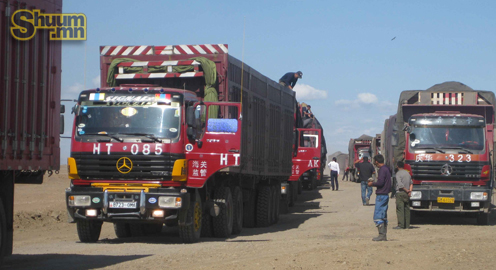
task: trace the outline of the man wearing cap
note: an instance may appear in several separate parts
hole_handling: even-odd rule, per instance
[[[303,72],[299,71],[295,73],[291,72],[286,73],[285,75],[280,78],[279,83],[284,86],[286,86],[292,90],[298,80],[298,78],[302,78],[302,73]]]

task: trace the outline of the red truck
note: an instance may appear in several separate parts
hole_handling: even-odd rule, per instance
[[[13,38],[10,31],[12,14],[19,9],[39,9],[47,13],[61,13],[62,1],[58,0],[44,1],[26,0],[21,2],[15,1],[0,1],[0,33],[1,37],[0,50],[0,187],[0,257],[12,255],[14,194],[14,184],[42,184],[45,173],[59,170],[60,164],[60,149],[59,144],[61,127],[60,122],[62,113],[60,104],[61,86],[61,41],[49,41],[49,31],[38,31],[34,37],[27,41],[20,41]]]
[[[66,192],[67,206],[70,217],[76,222],[79,239],[83,242],[93,242],[98,240],[103,222],[113,222],[117,237],[137,236],[158,231],[164,225],[178,225],[181,239],[185,242],[196,242],[203,236],[227,237],[240,233],[243,227],[268,226],[278,221],[282,185],[291,175],[296,102],[294,92],[280,85],[228,54],[228,46],[223,44],[206,44],[200,45],[146,46],[101,46],[101,87],[81,92],[76,106],[70,157],[68,161],[71,186]]]
[[[488,215],[491,210],[491,202],[494,184],[494,128],[495,98],[494,92],[475,90],[459,82],[446,82],[432,86],[426,90],[403,91],[400,96],[396,120],[396,129],[397,133],[392,135],[394,139],[392,161],[405,160],[405,168],[412,173],[413,189],[411,196],[411,208],[415,214],[427,211],[438,212],[447,212],[470,213],[476,217],[478,224],[484,225],[488,223]]]
[[[348,151],[349,149],[349,156],[348,163],[349,161],[350,174],[352,181],[356,182],[358,179],[357,171],[354,163],[364,157],[368,157],[370,160],[370,149],[372,142],[373,138],[370,136],[364,134],[358,138],[354,139],[350,139],[349,146]]]

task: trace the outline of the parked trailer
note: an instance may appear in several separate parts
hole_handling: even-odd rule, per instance
[[[403,91],[399,99],[396,123],[396,130],[398,130],[398,141],[394,148],[394,160],[405,160],[405,168],[412,173],[413,189],[411,196],[413,214],[425,211],[470,213],[477,217],[478,224],[484,225],[488,223],[494,184],[494,158],[491,153],[494,149],[494,128],[495,96],[493,92],[487,91],[475,90],[459,82],[446,82],[432,86],[426,90]]]
[[[293,149],[293,131],[295,127],[295,93],[273,81],[228,54],[228,46],[223,44],[148,46],[101,46],[101,88],[83,91],[74,110],[76,114],[69,162],[71,186],[66,193],[69,214],[77,224],[79,239],[83,242],[98,241],[102,222],[112,222],[118,238],[157,232],[163,225],[178,225],[181,239],[185,242],[196,242],[203,236],[227,237],[240,233],[242,227],[268,226],[278,221],[282,184],[291,176]]]
[[[62,5],[62,0],[25,0],[23,1],[0,1],[0,53],[0,191],[0,257],[12,255],[14,194],[14,183],[25,184],[42,184],[44,173],[59,170],[60,162],[60,153],[59,140],[61,109],[60,103],[61,79],[61,41],[49,41],[49,31],[43,30],[37,31],[33,38],[27,41],[20,41],[13,38],[10,31],[12,15],[17,9],[40,9],[47,13],[61,13]]]

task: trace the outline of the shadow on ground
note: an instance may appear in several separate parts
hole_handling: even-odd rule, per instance
[[[412,218],[412,224],[425,225],[477,225],[476,215],[472,213],[455,213],[445,212],[447,213],[439,212],[416,212]],[[489,219],[489,226],[493,226],[496,225],[496,211],[493,210],[490,214]]]
[[[31,269],[29,270],[38,269],[63,270],[67,269],[78,270],[99,268],[103,268],[121,263],[138,259],[150,256],[151,255],[139,255],[119,256],[97,255],[62,254],[39,254],[35,255],[13,255],[5,259],[2,269]]]

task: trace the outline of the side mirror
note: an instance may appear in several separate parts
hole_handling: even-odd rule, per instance
[[[186,121],[188,126],[192,128],[196,128],[195,113],[196,108],[192,106],[191,106],[187,108],[186,117]]]
[[[415,141],[416,137],[417,136],[413,133],[412,132],[409,136],[409,138],[411,142]]]
[[[78,105],[77,104],[73,106],[71,112],[71,114],[75,114],[76,116],[78,109]]]
[[[403,131],[405,131],[410,134],[411,132],[412,134],[413,129],[414,128],[408,125],[406,123],[403,129]]]
[[[65,105],[61,105],[60,108],[60,113],[65,113]]]
[[[196,132],[194,128],[190,126],[187,129],[187,135],[189,139],[194,140],[196,139]]]
[[[393,147],[397,147],[398,145],[398,133],[394,132],[391,137],[391,144]]]
[[[296,157],[298,153],[299,143],[299,131],[296,129],[294,132],[294,151],[293,156]]]
[[[60,115],[60,134],[64,134],[65,127],[64,123],[65,123],[64,119],[64,115]]]

